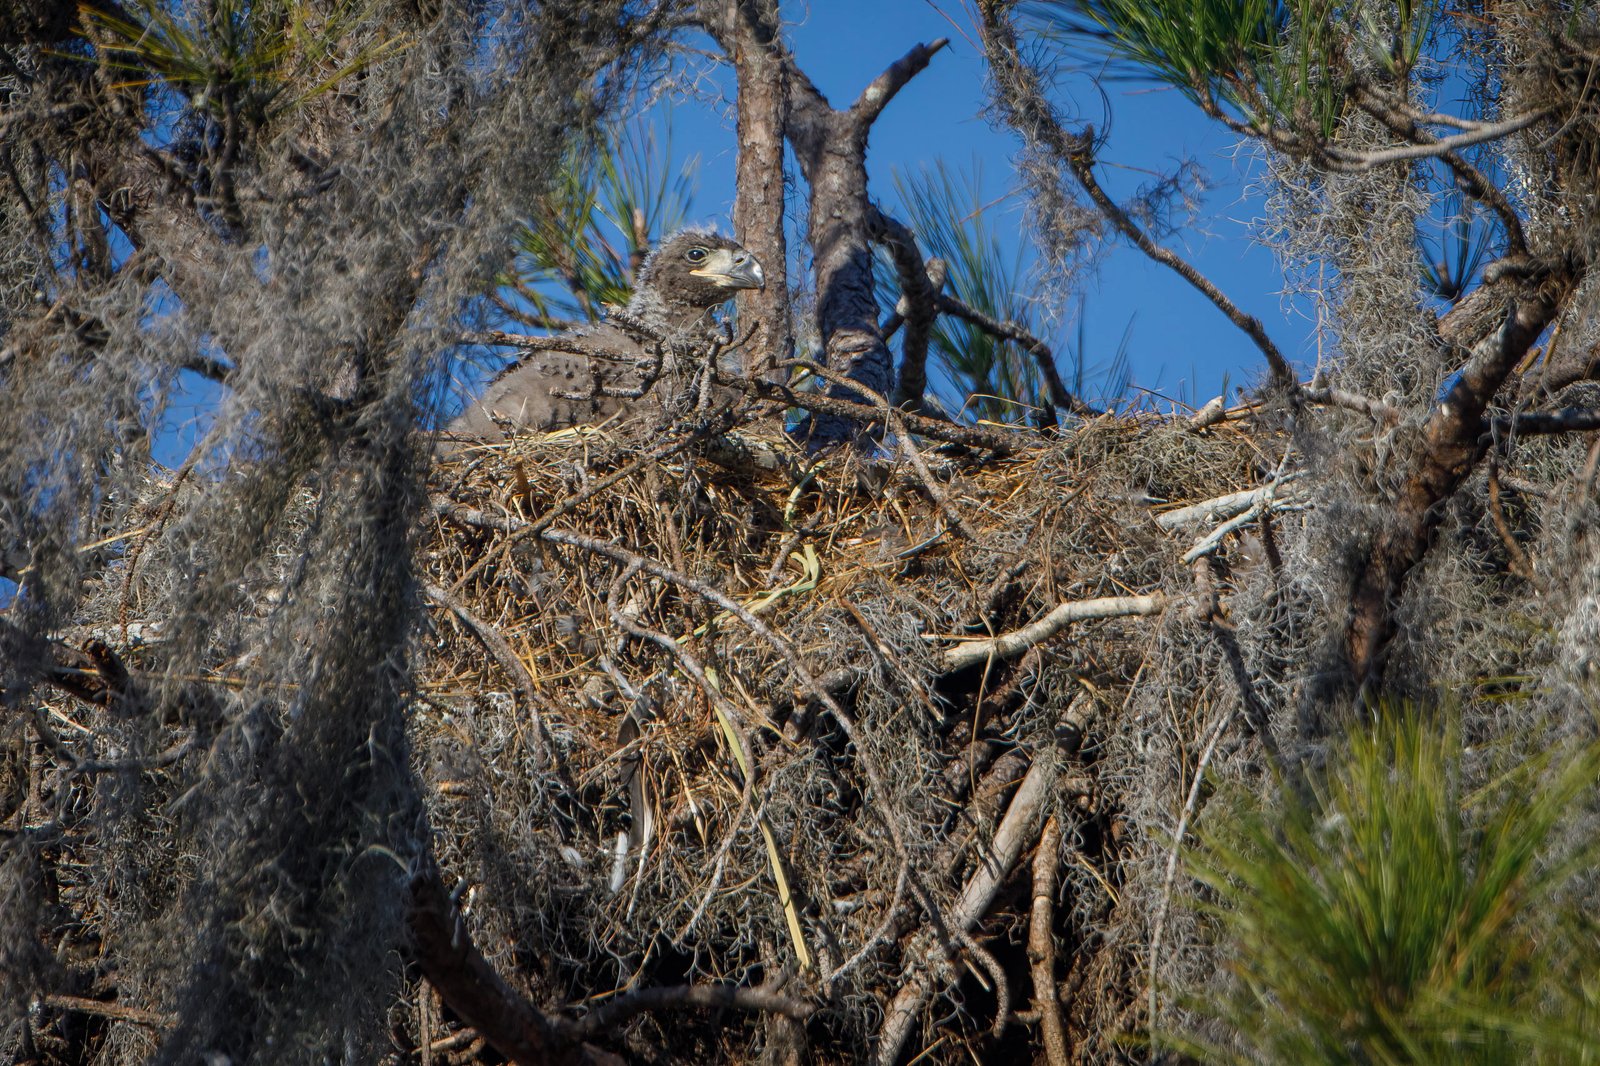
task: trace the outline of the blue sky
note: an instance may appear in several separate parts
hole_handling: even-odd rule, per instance
[[[868,159],[873,195],[894,207],[893,168],[912,171],[940,160],[965,171],[980,160],[986,202],[1004,197],[988,211],[993,228],[1026,247],[1023,195],[1005,196],[1015,188],[1016,138],[985,119],[985,69],[970,18],[959,0],[814,0],[808,5],[785,3],[786,31],[798,62],[835,106],[847,106],[875,74],[915,44],[947,36],[951,42],[892,102],[873,130]],[[1285,354],[1308,367],[1315,362],[1314,327],[1302,304],[1292,305],[1280,296],[1284,279],[1271,252],[1250,239],[1249,222],[1263,214],[1263,204],[1252,191],[1257,165],[1249,151],[1236,151],[1237,139],[1171,89],[1125,81],[1104,83],[1104,98],[1083,75],[1064,79],[1057,100],[1066,115],[1076,114],[1104,130],[1109,103],[1110,137],[1101,153],[1100,181],[1120,199],[1186,159],[1198,164],[1208,183],[1197,214],[1170,244],[1262,323]],[[1174,274],[1120,242],[1086,281],[1086,328],[1091,361],[1110,361],[1131,321],[1129,346],[1134,384],[1191,402],[1261,378],[1261,354],[1219,311]],[[675,146],[693,145],[702,154],[694,217],[727,227],[733,197],[734,141],[730,122],[698,99],[665,101],[671,107]],[[1076,320],[1055,322],[1054,342],[1076,334]],[[1061,304],[1075,316],[1076,292]]]

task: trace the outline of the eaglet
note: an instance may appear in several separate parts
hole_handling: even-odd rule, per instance
[[[523,362],[500,376],[447,429],[455,437],[499,439],[504,425],[525,432],[544,432],[601,420],[638,402],[639,392],[671,372],[675,347],[702,343],[712,320],[712,309],[732,298],[738,290],[764,288],[763,270],[754,256],[733,241],[708,231],[684,230],[666,241],[640,268],[636,290],[627,307],[602,324],[553,339],[554,350],[531,351]]]

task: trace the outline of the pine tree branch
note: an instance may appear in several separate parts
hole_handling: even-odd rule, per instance
[[[887,105],[910,80],[928,66],[933,56],[948,44],[948,38],[941,38],[929,43],[920,43],[886,69],[865,88],[848,112],[856,124],[863,128],[875,121]]]

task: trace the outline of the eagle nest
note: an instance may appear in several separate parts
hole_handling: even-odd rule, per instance
[[[58,559],[58,570],[97,551],[94,580],[72,620],[29,646],[40,688],[0,736],[0,1005],[25,1004],[0,1033],[0,1054],[46,1062],[327,1061],[422,1063],[500,1061],[463,1003],[474,995],[533,1008],[566,1046],[660,1063],[991,1061],[1115,1062],[1151,1028],[1191,1024],[1176,1004],[1219,969],[1178,853],[1210,789],[1269,787],[1275,765],[1314,758],[1318,736],[1294,716],[1339,619],[1348,537],[1370,500],[1350,489],[1349,462],[1381,470],[1383,438],[1347,411],[1299,409],[1292,443],[1272,408],[1093,416],[1047,436],[887,413],[880,455],[809,458],[767,417],[731,416],[707,361],[699,401],[647,413],[679,427],[651,435],[619,422],[455,448],[422,482],[408,404],[321,447],[283,447],[220,478],[187,469],[130,499],[107,499],[105,536]],[[1553,624],[1513,572],[1511,521],[1551,568],[1589,566],[1561,500],[1574,470],[1594,471],[1585,442],[1525,444],[1517,477],[1477,484],[1451,506],[1435,556],[1414,576],[1391,672],[1472,700],[1474,744],[1496,730],[1537,747],[1566,723],[1590,721],[1594,584]],[[1349,459],[1318,451],[1311,418],[1349,422]],[[1528,687],[1514,715],[1504,693]]]
[[[457,885],[474,939],[521,992],[656,1061],[744,1061],[781,1041],[781,1025],[753,1014],[640,1014],[630,1006],[641,989],[742,988],[753,997],[727,1003],[804,1020],[815,1061],[884,1061],[942,1043],[934,1061],[967,1061],[961,1047],[992,1032],[1023,1056],[1038,1033],[1009,1015],[1028,1008],[1028,978],[1061,980],[1065,1037],[1090,1060],[1111,1055],[1118,1035],[1140,1027],[1151,924],[1171,886],[1162,882],[1163,856],[1215,703],[1240,699],[1228,681],[1227,621],[1234,585],[1270,579],[1273,517],[1298,508],[1283,441],[1238,410],[1221,417],[1102,416],[1003,456],[925,447],[893,463],[803,457],[775,432],[632,448],[603,429],[579,428],[466,450],[439,467],[422,566],[431,619],[412,739],[441,865]],[[1067,886],[1030,904],[1025,866],[1042,839]],[[1039,961],[1050,936],[1064,947],[1059,964]]]

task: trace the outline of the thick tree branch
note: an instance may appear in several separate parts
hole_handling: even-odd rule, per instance
[[[623,1066],[623,1059],[585,1043],[531,1005],[506,983],[476,948],[435,867],[429,865],[411,877],[409,920],[417,961],[425,977],[456,1014],[485,1037],[494,1048],[519,1066]]]
[[[1600,430],[1600,409],[1575,407],[1549,412],[1535,412],[1498,416],[1489,423],[1498,435],[1547,435]]]
[[[829,368],[879,394],[892,393],[893,360],[879,330],[874,289],[865,158],[870,127],[890,100],[946,42],[918,45],[873,81],[853,106],[843,111],[833,108],[774,34],[770,42],[771,56],[780,67],[789,89],[783,125],[809,190],[808,233],[817,281],[817,325],[824,344],[824,361]],[[805,432],[813,449],[837,444],[859,432],[855,423],[816,407]],[[706,27],[730,56],[743,46],[722,18],[706,19]],[[831,385],[829,394],[850,399],[851,390]]]
[[[157,1011],[139,1008],[116,1002],[108,1002],[84,997],[58,994],[48,994],[40,997],[39,1002],[43,1005],[54,1009],[88,1014],[139,1025],[158,1030],[172,1029],[179,1022],[176,1016]]]
[[[1350,679],[1361,693],[1373,693],[1381,684],[1387,649],[1396,630],[1395,614],[1409,574],[1425,556],[1443,514],[1439,504],[1453,495],[1475,467],[1485,450],[1484,412],[1531,345],[1556,316],[1572,287],[1571,273],[1551,267],[1522,280],[1522,296],[1509,301],[1503,322],[1474,345],[1458,379],[1423,424],[1409,472],[1394,500],[1390,518],[1378,530],[1351,587],[1343,650]],[[1308,685],[1306,699],[1318,700],[1323,696]]]
[[[1330,387],[1306,386],[1301,393],[1307,401],[1365,414],[1386,425],[1395,425],[1402,419],[1402,413],[1390,404],[1351,391]]]
[[[874,122],[897,93],[917,74],[926,68],[934,55],[948,44],[948,38],[940,38],[930,43],[917,45],[886,69],[865,88],[848,111],[854,122],[864,127]]]

